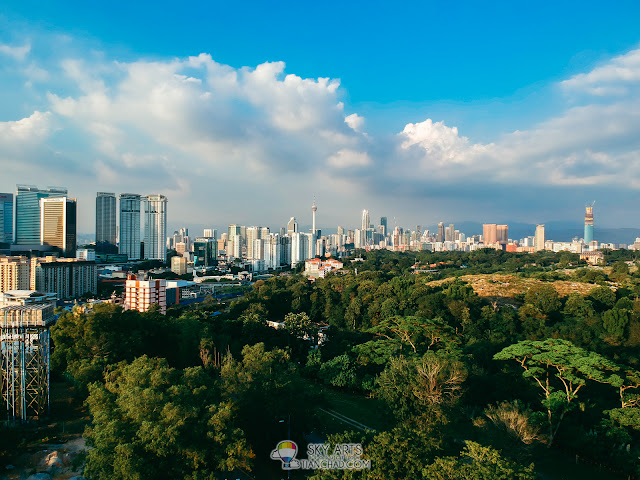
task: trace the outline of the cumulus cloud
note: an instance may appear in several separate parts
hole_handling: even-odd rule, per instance
[[[0,122],[0,145],[6,147],[12,145],[21,145],[37,143],[50,134],[52,125],[50,112],[43,112],[35,111],[31,116],[15,121]]]
[[[556,114],[526,130],[515,130],[484,143],[474,141],[456,126],[434,118],[406,124],[402,131],[372,136],[364,133],[365,119],[357,113],[346,114],[339,79],[301,77],[287,71],[284,62],[266,62],[256,66],[236,68],[216,62],[209,54],[161,60],[113,61],[102,55],[81,56],[76,54],[39,64],[32,57],[21,72],[32,79],[31,89],[47,88],[46,103],[23,120],[0,123],[0,148],[4,149],[3,163],[9,158],[26,158],[19,149],[39,145],[43,148],[31,157],[54,158],[64,171],[79,175],[85,188],[172,193],[172,205],[185,209],[202,204],[192,217],[202,216],[213,192],[236,203],[238,208],[272,209],[290,205],[292,199],[320,191],[331,197],[336,212],[350,199],[429,196],[435,187],[451,197],[480,185],[490,189],[519,186],[523,189],[607,186],[617,189],[637,189],[640,185],[640,104],[635,93],[640,82],[640,52],[634,51],[559,83],[564,92],[580,95],[560,107]],[[31,49],[26,47],[0,48],[0,52],[25,60]],[[250,202],[251,195],[268,196],[269,202]]]
[[[640,51],[632,51],[586,73],[577,75],[560,83],[565,90],[584,91],[601,96],[597,102],[584,102],[580,105],[567,107],[556,115],[528,130],[506,134],[489,144],[472,143],[468,138],[459,134],[458,129],[430,119],[416,124],[407,124],[399,137],[399,152],[404,155],[405,173],[411,171],[424,180],[431,179],[462,179],[471,183],[543,185],[607,185],[635,189],[640,181],[640,103],[632,93],[640,84]]]

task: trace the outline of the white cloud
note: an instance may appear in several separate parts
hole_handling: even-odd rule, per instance
[[[31,44],[27,43],[22,46],[12,46],[4,44],[0,44],[0,54],[8,55],[8,56],[12,57],[17,60],[22,61],[24,60],[31,50]]]
[[[579,74],[561,82],[561,86],[568,91],[575,92],[575,91],[582,92],[597,96],[620,96],[629,93],[629,86],[633,85],[637,86],[640,81],[640,48],[619,56],[612,59],[605,64],[596,68],[589,72]]]
[[[368,167],[372,162],[368,154],[369,153],[355,151],[348,149],[341,149],[335,154],[329,157],[328,162],[329,166],[339,169],[343,169],[357,167]]]
[[[51,131],[51,116],[50,112],[43,112],[35,111],[31,116],[15,121],[0,122],[0,145],[6,147],[10,145],[29,144],[37,143],[48,136]]]
[[[345,121],[351,128],[357,132],[361,132],[364,125],[364,118],[355,113],[345,117]]]

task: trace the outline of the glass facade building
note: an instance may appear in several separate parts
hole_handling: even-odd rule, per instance
[[[120,195],[120,220],[119,253],[127,255],[129,260],[139,260],[141,257],[140,238],[141,196],[137,194],[124,193]]]
[[[42,190],[32,185],[17,185],[15,201],[15,243],[18,245],[37,245],[41,244],[40,235],[40,199],[52,197],[67,197],[67,188],[51,187]]]
[[[95,229],[96,235],[96,251],[104,253],[117,253],[116,240],[116,198],[114,193],[98,192],[96,198],[96,225]]]
[[[166,218],[167,198],[163,195],[150,195],[144,198],[144,212],[145,217],[144,230],[144,259],[157,259],[166,262]]]
[[[0,243],[13,243],[13,194],[5,193],[0,193]]]

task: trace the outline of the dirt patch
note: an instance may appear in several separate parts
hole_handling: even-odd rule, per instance
[[[588,295],[597,285],[587,283],[563,280],[558,280],[551,282],[547,282],[536,279],[502,274],[482,274],[478,275],[465,275],[459,278],[470,285],[478,296],[487,297],[514,297],[525,292],[535,285],[546,284],[551,284],[562,298],[572,293],[578,293],[582,295]],[[441,280],[438,280],[427,283],[427,285],[437,286],[451,282],[456,279],[452,277]]]

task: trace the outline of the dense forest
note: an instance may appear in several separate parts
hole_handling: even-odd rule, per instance
[[[307,438],[320,438],[332,443],[361,443],[372,469],[364,471],[293,471],[292,478],[441,479],[534,479],[541,470],[549,478],[580,478],[578,471],[554,474],[549,458],[560,458],[625,479],[640,476],[640,299],[640,280],[634,252],[607,252],[608,268],[579,266],[578,256],[565,253],[514,254],[484,250],[469,253],[422,253],[364,252],[346,261],[344,269],[312,282],[298,274],[284,274],[256,282],[246,295],[227,306],[211,299],[187,309],[171,308],[165,317],[153,308],[148,312],[122,311],[118,306],[103,304],[86,313],[76,311],[62,314],[53,330],[52,371],[70,379],[90,410],[92,422],[86,433],[92,448],[88,453],[85,476],[91,479],[209,479],[230,471],[252,472],[255,478],[280,478],[280,465],[268,457],[277,442],[289,437],[303,446]],[[325,414],[339,409],[369,428],[354,428]],[[483,275],[494,295],[478,294],[474,279]],[[501,296],[508,275],[510,288],[522,284],[521,292]],[[284,329],[271,328],[266,321],[283,322]]]

